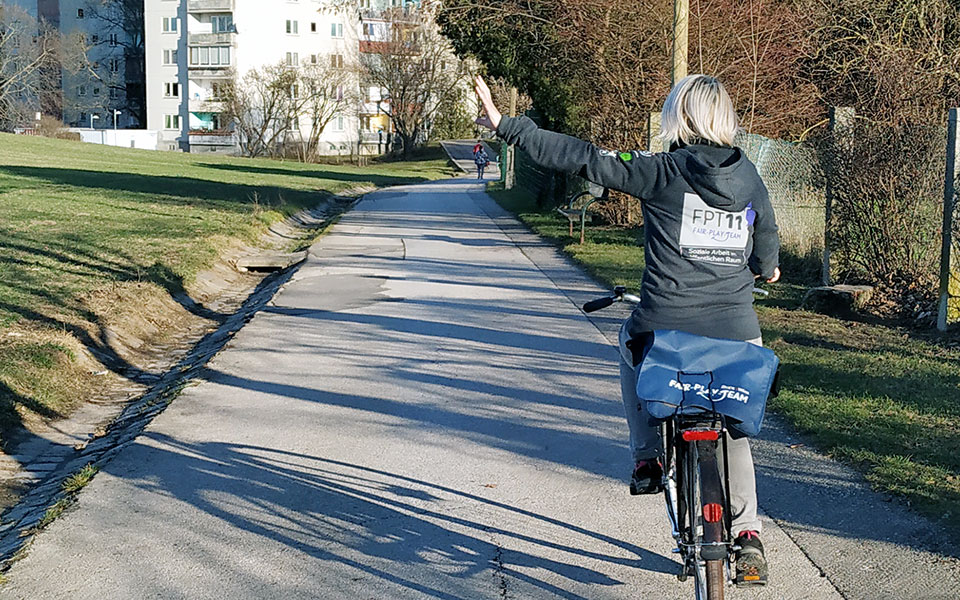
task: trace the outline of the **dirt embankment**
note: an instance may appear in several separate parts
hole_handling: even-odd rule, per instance
[[[155,282],[126,282],[107,285],[79,299],[88,318],[69,323],[68,327],[58,331],[26,325],[9,328],[5,335],[10,341],[49,344],[61,349],[50,362],[28,374],[29,379],[46,378],[45,384],[64,390],[72,401],[51,411],[23,401],[17,410],[22,426],[4,430],[0,455],[0,512],[16,503],[24,490],[41,481],[55,468],[43,466],[61,464],[94,438],[102,434],[127,405],[143,396],[173,368],[184,369],[183,360],[195,345],[233,316],[269,274],[265,272],[242,272],[235,267],[240,260],[258,255],[287,252],[309,245],[331,221],[351,204],[355,196],[367,190],[358,189],[347,195],[328,198],[313,210],[304,211],[272,226],[256,246],[233,241],[210,268],[200,273],[185,291],[174,292]]]

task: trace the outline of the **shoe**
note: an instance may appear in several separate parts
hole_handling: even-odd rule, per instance
[[[745,586],[754,585],[766,585],[768,577],[768,567],[765,559],[763,546],[756,531],[742,531],[734,542],[740,548],[736,554],[736,584]]]
[[[632,474],[630,485],[630,495],[652,494],[658,493],[663,490],[663,473],[662,466],[657,458],[652,460],[638,461]]]

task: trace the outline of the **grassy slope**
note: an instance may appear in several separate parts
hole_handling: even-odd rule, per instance
[[[80,389],[67,383],[78,375],[77,349],[55,333],[99,325],[104,316],[92,297],[142,281],[160,293],[178,294],[188,287],[195,276],[232,243],[256,241],[269,224],[297,210],[317,204],[325,193],[337,193],[362,184],[379,186],[436,179],[450,173],[446,159],[434,154],[421,161],[378,164],[362,168],[119,149],[66,141],[0,134],[0,429],[18,422],[17,405],[49,417],[65,412]]]
[[[839,320],[796,309],[803,286],[791,282],[791,273],[787,270],[784,283],[772,286],[771,298],[757,302],[766,345],[774,349],[782,359],[785,390],[770,405],[829,454],[858,467],[876,488],[899,495],[920,511],[937,519],[960,515],[960,344],[889,327]],[[522,192],[492,191],[493,196],[537,232],[552,240],[602,281],[638,288],[643,265],[643,250],[633,246],[639,231],[604,227],[589,228],[585,248],[569,237],[566,222],[554,213],[539,211]]]

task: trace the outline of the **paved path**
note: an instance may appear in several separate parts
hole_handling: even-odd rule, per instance
[[[372,193],[319,242],[291,282],[208,365],[200,384],[189,388],[93,480],[72,509],[37,537],[26,558],[13,565],[0,597],[25,599],[238,598],[406,599],[691,598],[692,586],[676,582],[661,497],[630,498],[623,480],[629,466],[611,335],[619,314],[588,320],[575,305],[602,290],[503,214],[474,181],[466,178]],[[800,505],[781,526],[765,517],[765,538],[775,584],[759,591],[731,590],[730,598],[840,599],[834,581],[789,538],[797,532],[832,539],[843,536],[806,525],[810,512]],[[804,469],[784,457],[779,479],[766,475],[784,442],[772,439],[760,444],[761,482],[761,501],[767,508]],[[910,596],[882,593],[836,570],[849,598],[924,597],[922,582],[910,582]],[[865,548],[874,538],[867,531],[856,543]]]
[[[443,148],[454,163],[460,170],[475,177],[477,173],[472,150],[477,140],[455,140],[440,142]],[[499,148],[485,141],[485,146],[490,162],[486,167],[484,175],[486,180],[496,180],[500,179],[499,158]]]

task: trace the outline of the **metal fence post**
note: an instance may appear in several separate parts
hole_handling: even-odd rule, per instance
[[[950,290],[952,241],[951,240],[954,214],[955,186],[957,151],[958,140],[957,135],[958,115],[960,109],[954,108],[949,110],[943,209],[943,218],[940,278],[940,295],[938,311],[937,330],[946,331],[947,327]]]
[[[835,192],[836,162],[838,152],[849,151],[851,138],[853,133],[852,128],[856,114],[855,109],[847,107],[831,107],[829,115],[829,128],[833,142],[827,162],[825,205],[824,238],[824,244],[821,274],[821,283],[825,286],[830,285],[830,267],[832,206]]]
[[[504,164],[505,172],[503,178],[504,188],[508,190],[514,188],[516,179],[515,174],[515,146],[505,146],[505,159]],[[510,117],[515,117],[517,112],[517,105],[518,91],[516,87],[511,87],[508,113]]]

